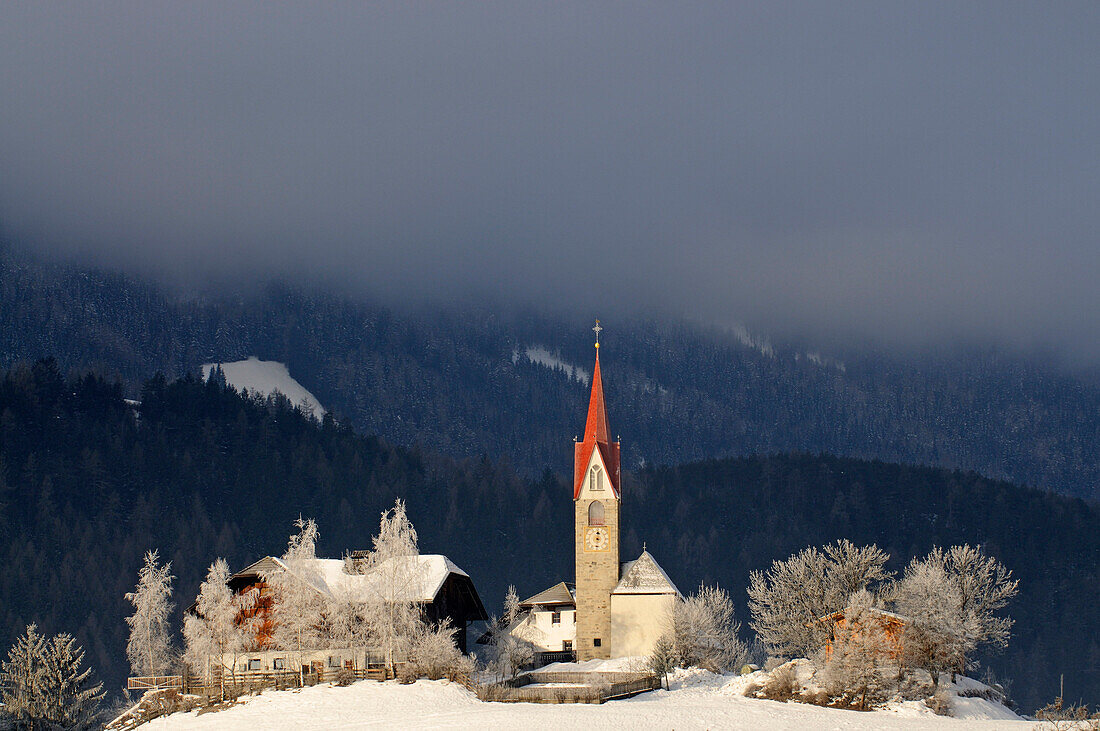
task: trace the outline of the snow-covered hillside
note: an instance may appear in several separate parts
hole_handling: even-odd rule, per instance
[[[246,360],[219,364],[209,363],[202,366],[203,377],[208,378],[215,365],[220,365],[227,382],[239,390],[268,395],[278,392],[283,394],[294,404],[299,406],[319,420],[323,417],[326,411],[312,394],[290,375],[285,364],[275,361],[262,361],[253,356]]]
[[[587,385],[591,379],[588,371],[565,361],[561,358],[560,353],[555,353],[540,344],[525,349],[523,353],[531,362],[545,366],[553,370],[562,370],[568,378],[581,382]],[[513,352],[513,363],[517,362],[521,354],[518,350]]]
[[[787,729],[794,731],[821,729],[920,731],[925,729],[964,730],[1029,729],[1034,723],[1017,719],[1001,706],[987,708],[976,703],[955,709],[965,718],[949,718],[934,715],[919,703],[907,703],[889,711],[857,712],[746,698],[741,695],[748,677],[719,676],[703,671],[680,671],[671,679],[671,691],[657,691],[601,705],[553,705],[481,702],[464,687],[445,681],[419,681],[410,685],[361,681],[343,689],[327,684],[296,691],[266,692],[233,708],[215,713],[182,713],[155,720],[151,727],[173,729],[219,729],[230,731],[258,729],[471,728],[485,729],[522,728],[587,729],[608,728]]]

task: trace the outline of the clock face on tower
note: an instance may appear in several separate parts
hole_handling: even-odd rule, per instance
[[[604,527],[588,527],[585,534],[584,546],[586,551],[603,551],[607,550],[610,544],[608,528]]]

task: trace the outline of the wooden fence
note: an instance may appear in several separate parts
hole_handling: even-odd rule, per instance
[[[367,668],[327,668],[305,673],[292,670],[239,671],[225,673],[224,678],[216,670],[210,679],[192,676],[186,677],[182,685],[184,692],[195,695],[220,696],[224,689],[227,696],[236,696],[253,694],[264,689],[282,690],[315,685],[326,682],[338,682],[352,680],[372,679],[381,681],[394,678],[394,674],[385,667],[373,665]]]
[[[127,683],[127,689],[143,691],[152,690],[158,690],[170,688],[183,688],[183,676],[177,675],[172,676],[141,676],[129,677]]]

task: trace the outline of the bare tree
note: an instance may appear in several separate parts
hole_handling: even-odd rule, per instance
[[[504,602],[504,620],[511,626],[519,619],[521,612],[520,600],[514,585],[509,585]]]
[[[515,630],[524,619],[517,594],[514,585],[509,585],[504,602],[504,614],[500,617],[491,617],[489,623],[490,647],[489,668],[503,679],[507,677],[515,678],[520,670],[531,663],[534,659],[536,648],[531,642],[516,634]]]
[[[854,593],[876,586],[892,576],[885,568],[889,556],[873,545],[859,547],[845,539],[821,548],[807,548],[784,561],[776,561],[767,572],[752,572],[748,591],[750,599],[751,626],[771,654],[790,657],[810,656],[824,646],[832,630],[831,624],[823,619],[845,608]]]
[[[669,689],[668,675],[676,666],[676,652],[670,633],[666,632],[658,638],[648,659],[648,665],[651,670],[660,677],[664,684],[665,689]]]
[[[403,651],[407,652],[409,640],[423,628],[420,595],[426,569],[419,559],[418,538],[415,528],[408,519],[404,502],[397,499],[393,508],[383,513],[380,520],[379,533],[373,539],[372,550],[368,557],[366,573],[370,574],[370,594],[364,608],[365,617],[372,635],[383,650],[387,667],[395,671],[396,657]]]
[[[739,637],[740,623],[735,620],[733,604],[727,592],[716,586],[701,585],[697,592],[673,607],[671,622],[671,641],[674,655],[681,666],[697,666],[716,672],[725,672],[738,667],[748,661],[749,648]]]
[[[304,684],[304,671],[302,663],[302,654],[305,649],[315,649],[321,644],[318,629],[325,606],[325,602],[319,590],[320,580],[316,564],[316,542],[318,534],[316,522],[299,518],[295,523],[298,533],[290,537],[287,550],[280,559],[285,569],[279,568],[264,573],[264,581],[272,590],[273,641],[278,647],[294,653],[299,671],[299,681]]]
[[[170,601],[172,581],[175,577],[170,574],[171,562],[159,567],[159,553],[155,550],[146,552],[143,565],[139,572],[139,579],[134,592],[126,593],[125,598],[135,606],[135,613],[126,619],[130,629],[130,636],[127,646],[127,655],[134,674],[152,676],[165,674],[172,663],[170,634],[168,618],[173,606]]]
[[[251,608],[255,598],[253,593],[235,595],[227,585],[231,576],[225,559],[219,558],[209,568],[206,578],[200,586],[199,594],[196,604],[196,615],[189,615],[185,619],[184,629],[185,645],[185,659],[195,669],[203,668],[205,676],[209,678],[209,658],[216,657],[222,669],[220,675],[221,698],[225,699],[225,667],[228,654],[230,672],[235,675],[238,654],[245,649],[251,636],[250,625],[238,621],[241,613]]]
[[[436,623],[431,625],[426,625],[410,639],[409,660],[408,664],[410,676],[437,679],[445,677],[452,679],[468,676],[473,667],[470,661],[464,657],[455,642],[455,629],[446,623]]]
[[[940,672],[961,672],[967,669],[970,655],[980,646],[1004,647],[1007,643],[1012,619],[995,615],[1018,590],[1018,582],[1011,578],[1011,572],[993,558],[985,556],[980,549],[964,545],[944,551],[937,547],[922,559],[913,559],[891,592],[891,598],[897,611],[907,618],[903,639],[906,664],[927,669],[936,681]]]
[[[1009,600],[1018,593],[1018,581],[1012,579],[1011,572],[996,559],[984,555],[980,547],[963,546],[953,546],[947,553],[945,562],[948,570],[956,579],[960,592],[961,608],[972,631],[975,645],[988,645],[1000,648],[1007,646],[1013,619],[1006,617],[999,617],[994,614],[1006,606]]]

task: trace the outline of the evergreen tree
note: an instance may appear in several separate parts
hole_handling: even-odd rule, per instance
[[[7,660],[0,669],[0,699],[17,726],[34,729],[91,729],[97,724],[100,704],[105,694],[101,683],[92,683],[92,668],[83,668],[84,652],[71,635],[59,634],[48,640],[38,635],[36,626],[32,623],[9,651]]]
[[[0,668],[0,698],[4,705],[4,709],[18,723],[29,723],[35,719],[43,717],[45,712],[44,693],[46,685],[46,668],[41,661],[47,640],[37,633],[37,626],[33,623],[26,627],[25,633],[19,637],[9,650],[7,659]]]
[[[93,683],[91,667],[82,668],[85,652],[69,634],[60,634],[53,637],[43,648],[42,663],[45,669],[44,680],[45,717],[54,726],[66,729],[90,729],[97,725],[101,701],[105,694],[102,683]]]

